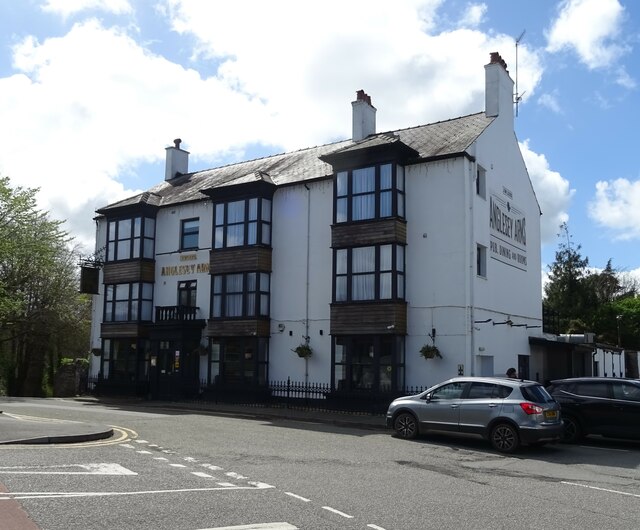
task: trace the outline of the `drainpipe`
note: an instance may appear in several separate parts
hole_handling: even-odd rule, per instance
[[[466,188],[468,204],[469,242],[469,273],[467,298],[469,306],[468,316],[469,322],[469,336],[468,375],[475,376],[475,349],[474,308],[474,294],[475,264],[474,256],[476,252],[474,234],[474,211],[473,207],[475,190],[474,181],[474,169],[475,171],[475,178],[477,178],[477,162],[467,162],[471,174],[468,180],[469,184]]]
[[[310,244],[311,240],[310,231],[310,212],[311,204],[310,189],[305,182],[304,186],[307,191],[307,230],[306,253],[306,275],[305,298],[305,341],[308,345],[310,339],[309,334],[309,304],[310,282]],[[305,356],[305,385],[308,384],[309,374],[308,366],[309,358]]]

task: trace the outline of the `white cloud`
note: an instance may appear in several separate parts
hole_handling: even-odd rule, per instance
[[[466,9],[463,14],[462,18],[459,25],[463,27],[476,27],[480,25],[484,20],[485,15],[488,9],[486,4],[483,3],[479,4],[471,4],[467,5]]]
[[[539,104],[547,108],[553,112],[557,114],[562,114],[562,108],[558,100],[557,93],[555,90],[553,93],[546,93],[541,95],[538,99],[538,104]]]
[[[107,28],[95,20],[79,21],[64,35],[39,41],[29,36],[13,48],[14,75],[0,79],[0,115],[8,126],[0,128],[0,173],[9,176],[14,184],[41,188],[41,206],[69,219],[68,231],[86,243],[94,239],[91,219],[96,208],[137,192],[124,186],[119,177],[136,173],[141,164],[161,162],[165,146],[180,135],[193,161],[211,167],[229,153],[242,157],[246,146],[260,144],[281,151],[320,144],[348,137],[351,131],[351,103],[357,89],[366,89],[377,108],[378,131],[418,125],[480,111],[484,106],[484,67],[491,51],[499,51],[508,63],[514,64],[513,37],[463,29],[437,33],[437,10],[442,0],[390,3],[386,1],[348,2],[333,0],[314,6],[299,2],[197,2],[173,0],[164,6],[176,30],[183,34],[180,47],[196,45],[191,69],[151,53],[123,29]],[[533,94],[542,72],[538,55],[522,46],[519,57],[520,87]],[[87,2],[68,3],[70,13],[87,6],[123,9],[130,4]],[[217,76],[205,77],[196,70],[208,61],[207,71],[218,65]],[[46,6],[63,14],[64,4],[50,0]]]
[[[528,139],[520,143],[520,148],[532,182],[542,212],[541,221],[541,236],[542,244],[553,243],[557,237],[558,229],[561,223],[568,221],[568,209],[575,190],[570,188],[569,182],[557,172],[550,169],[545,155],[536,153],[530,149]]]
[[[628,50],[618,39],[623,18],[624,10],[618,0],[564,0],[559,7],[558,16],[547,33],[548,44],[547,51],[553,53],[568,49],[575,51],[580,59],[588,68],[592,69],[609,66]]]
[[[247,125],[255,117],[255,128],[265,123],[265,108],[260,102],[232,91],[217,79],[202,79],[199,74],[147,52],[126,35],[116,30],[105,30],[96,20],[75,25],[63,38],[52,38],[40,43],[29,37],[14,48],[14,67],[21,72],[0,80],[0,114],[11,127],[0,127],[0,172],[17,185],[41,188],[41,206],[69,219],[69,231],[85,242],[95,237],[90,220],[96,208],[136,192],[125,188],[117,177],[132,171],[140,163],[164,159],[164,147],[187,130],[186,145],[204,156],[214,151],[219,155],[248,142]]]
[[[640,180],[632,181],[622,178],[611,181],[600,181],[596,183],[596,191],[594,199],[588,205],[589,216],[600,225],[608,229],[616,240],[629,240],[640,239]]]
[[[131,13],[133,10],[128,0],[45,0],[42,7],[43,11],[56,13],[66,18],[71,15],[84,11],[93,10],[98,10],[120,15]]]

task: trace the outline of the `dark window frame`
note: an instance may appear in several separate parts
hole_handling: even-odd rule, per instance
[[[199,218],[195,218],[185,219],[181,220],[180,231],[180,250],[197,250],[199,247]],[[190,223],[195,223],[195,229],[193,225],[189,226]],[[189,244],[194,242],[192,241],[195,237],[195,244]]]
[[[401,335],[346,335],[334,337],[332,341],[332,360],[331,383],[333,389],[348,392],[362,390],[385,392],[393,392],[404,391],[405,381],[405,347],[405,338]],[[370,361],[363,354],[362,347],[370,347]]]
[[[214,218],[213,223],[213,246],[214,250],[229,248],[237,248],[257,246],[271,246],[272,236],[271,230],[272,220],[272,199],[264,197],[248,197],[215,203],[213,207]],[[242,243],[229,245],[229,235],[231,227],[242,227]],[[241,202],[244,208],[242,220],[230,220],[230,206]],[[252,231],[252,224],[255,224],[255,241],[251,241]],[[252,201],[255,201],[255,216],[252,216]]]
[[[336,172],[334,176],[333,197],[333,224],[342,224],[368,222],[375,220],[397,218],[402,219],[406,218],[405,178],[404,167],[392,162],[387,161],[382,163],[348,169]],[[374,168],[374,189],[360,192],[354,190],[354,172]],[[369,217],[354,219],[354,203],[357,199],[368,195],[374,195],[374,208],[373,215]],[[382,196],[385,192],[391,194],[391,210],[388,215],[382,215]],[[390,166],[391,172],[391,181],[389,187],[382,188],[382,174],[381,167]],[[340,201],[345,201],[346,207],[345,219],[338,219]],[[339,192],[339,180],[345,178],[346,188],[344,193]]]
[[[107,235],[106,254],[105,261],[109,262],[126,261],[144,259],[154,259],[155,255],[155,232],[156,218],[140,215],[110,219],[107,222]],[[147,251],[147,244],[151,245]],[[125,257],[121,257],[124,253]]]
[[[116,284],[105,284],[105,291],[103,313],[103,322],[151,322],[153,319],[153,300],[154,284],[150,282],[128,282]],[[118,318],[119,314],[119,308],[124,306],[126,303],[126,318]],[[149,319],[141,319],[145,311],[145,306],[149,315]],[[145,285],[150,291],[150,298],[145,292]],[[126,288],[126,296],[123,296],[123,292]]]
[[[259,319],[270,318],[270,273],[263,271],[246,271],[236,273],[216,274],[212,275],[211,288],[211,297],[210,318],[216,320],[243,319]],[[230,296],[241,297],[240,314],[230,314],[228,305]],[[242,275],[242,288],[235,290],[231,290],[230,277]]]
[[[197,280],[184,280],[178,282],[177,287],[177,295],[178,305],[184,307],[197,307],[196,301],[197,299]],[[183,295],[186,296],[186,303],[182,303],[183,301]]]
[[[333,303],[352,303],[378,301],[404,301],[406,297],[406,251],[405,246],[398,243],[385,243],[381,244],[340,248],[333,251],[333,284],[332,299]],[[375,258],[375,266],[373,271],[354,272],[354,264],[353,255],[355,249],[365,249],[374,248]],[[353,298],[353,277],[362,277],[374,275],[374,293],[373,298]],[[381,298],[381,277],[385,274],[391,274],[391,296]],[[391,246],[391,268],[382,270],[382,248],[386,246]],[[346,252],[346,272],[338,272],[338,260],[341,252]],[[338,299],[338,282],[345,278],[345,296]],[[399,255],[401,251],[401,257],[402,270],[399,269]]]

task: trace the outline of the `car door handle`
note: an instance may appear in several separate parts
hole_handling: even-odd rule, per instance
[[[488,406],[491,408],[494,408],[498,405],[495,403],[490,403]]]
[[[459,408],[459,404],[453,404],[452,403],[451,408]]]

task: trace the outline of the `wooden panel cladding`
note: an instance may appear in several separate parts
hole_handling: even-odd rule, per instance
[[[407,302],[371,302],[369,303],[347,304],[331,304],[330,311],[331,318],[330,327],[330,335],[386,334],[393,335],[405,335],[407,331]]]
[[[210,255],[210,274],[219,274],[250,271],[259,271],[270,272],[272,263],[272,249],[268,247],[259,247],[247,247],[220,249],[211,250]]]
[[[149,336],[149,331],[148,327],[137,323],[123,322],[110,322],[101,324],[101,338],[137,338],[135,337],[146,338]]]
[[[126,262],[113,262],[105,264],[103,270],[103,284],[116,284],[134,282],[155,282],[155,261],[149,261],[135,260]]]
[[[397,219],[385,219],[366,222],[362,222],[346,224],[336,224],[332,225],[332,247],[337,248],[392,243],[406,244],[406,221]]]
[[[220,320],[209,319],[205,333],[208,337],[236,337],[247,336],[270,337],[270,320],[266,319]]]

